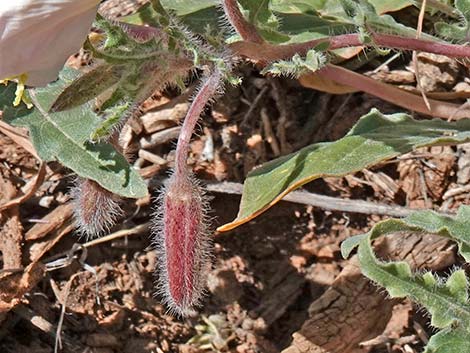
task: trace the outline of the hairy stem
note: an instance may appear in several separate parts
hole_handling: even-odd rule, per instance
[[[197,122],[205,107],[217,92],[221,84],[221,72],[216,68],[213,73],[204,81],[200,89],[196,95],[184,120],[178,140],[177,144],[175,162],[175,174],[180,175],[188,175],[186,164],[188,151],[189,151],[189,143]]]
[[[233,43],[230,47],[237,54],[256,61],[268,62],[291,58],[295,53],[304,54],[309,50],[324,42],[330,42],[329,49],[330,50],[356,46],[379,46],[393,49],[406,50],[413,50],[443,55],[455,58],[465,58],[470,57],[470,46],[459,45],[421,39],[386,34],[372,33],[373,43],[362,43],[358,33],[352,34],[345,34],[317,39],[305,42],[285,45],[272,45],[267,43],[261,44],[247,40],[247,41]]]
[[[257,43],[264,43],[263,39],[257,31],[255,26],[247,21],[246,20],[240,10],[238,6],[237,0],[222,0],[223,7],[225,14],[231,25],[235,28],[237,32],[244,40]]]
[[[203,190],[190,172],[186,163],[190,140],[198,120],[208,102],[216,95],[221,83],[221,72],[216,68],[211,75],[204,80],[192,103],[183,123],[176,148],[175,169],[164,189],[161,197],[158,201],[154,224],[155,244],[160,257],[158,282],[159,292],[171,311],[183,316],[190,315],[193,307],[198,305],[202,297],[208,269],[210,265],[210,241],[208,237],[206,212],[207,206]]]

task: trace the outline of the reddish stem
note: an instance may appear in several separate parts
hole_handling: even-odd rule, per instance
[[[245,19],[238,6],[237,0],[223,0],[223,8],[228,20],[244,40],[260,44],[264,42],[263,38],[258,34],[256,27]]]
[[[329,49],[330,50],[356,46],[371,46],[373,45],[395,49],[408,50],[413,50],[443,55],[456,58],[465,58],[470,57],[470,46],[458,45],[400,36],[375,33],[372,34],[373,44],[368,44],[362,43],[358,34],[346,34],[322,38],[305,42],[285,45],[272,45],[266,43],[262,44],[250,42],[236,42],[231,45],[231,49],[239,55],[258,61],[265,62],[275,61],[292,57],[295,53],[304,54],[309,50],[324,42],[330,42]]]
[[[329,64],[315,73],[322,77],[326,78],[345,85],[350,86],[367,93],[371,94],[384,100],[413,111],[428,115],[430,114],[435,117],[457,120],[468,117],[470,113],[468,109],[455,104],[429,99],[431,110],[429,110],[424,101],[415,95],[395,87],[354,72],[346,69],[342,67]]]
[[[176,150],[175,165],[175,174],[180,176],[187,175],[187,169],[186,165],[189,148],[189,143],[197,122],[206,105],[217,92],[221,83],[221,72],[216,68],[213,73],[204,81],[200,89],[196,95],[187,113],[179,136]]]
[[[432,41],[415,38],[404,37],[384,34],[373,34],[373,39],[377,45],[392,48],[407,50],[413,50],[437,54],[443,55],[456,58],[463,58],[470,57],[470,46],[458,45]]]

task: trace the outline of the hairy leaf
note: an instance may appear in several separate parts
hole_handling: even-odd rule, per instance
[[[445,329],[432,336],[429,341],[423,353],[464,353],[469,351],[470,333],[464,330],[460,329]]]
[[[470,1],[466,0],[455,0],[455,5],[456,9],[460,16],[460,22],[455,23],[439,22],[435,24],[435,28],[438,34],[444,38],[457,41],[463,43],[469,41],[470,37]]]
[[[89,72],[84,74],[63,90],[52,105],[51,110],[52,112],[56,112],[65,110],[79,106],[95,98],[104,91],[118,82],[122,75],[123,67],[121,66],[114,66],[105,64],[97,67]]]
[[[464,257],[466,261],[470,261],[470,206],[463,205],[459,209],[457,215],[454,217],[442,215],[430,210],[416,212],[407,217],[400,220],[396,219],[389,219],[376,224],[372,231],[372,240],[379,236],[402,231],[410,231],[422,233],[432,233],[449,238],[457,242],[459,246],[459,253]],[[343,242],[342,247],[342,253],[344,257],[348,257],[350,252],[354,249],[365,235],[352,237]]]
[[[184,16],[216,5],[220,2],[217,0],[200,0],[196,1],[188,0],[161,0],[162,5],[166,8],[174,11],[179,16]]]
[[[289,192],[312,180],[322,177],[337,177],[356,172],[402,154],[407,153],[418,147],[440,144],[453,144],[460,143],[470,140],[470,121],[466,120],[451,123],[440,120],[432,120],[418,121],[405,114],[384,115],[374,109],[370,113],[362,117],[347,135],[338,141],[327,143],[319,143],[308,146],[294,153],[269,162],[254,170],[247,177],[245,183],[238,216],[234,221],[219,228],[220,231],[230,230],[254,218],[282,199]]]
[[[136,198],[145,196],[148,190],[145,183],[138,174],[127,162],[110,144],[102,143],[92,144],[88,142],[90,135],[101,123],[101,119],[94,113],[91,103],[86,103],[80,106],[61,112],[54,113],[49,111],[53,103],[66,86],[70,85],[77,76],[75,71],[67,69],[61,72],[60,79],[44,88],[40,88],[29,91],[36,108],[26,111],[4,106],[3,115],[4,120],[14,125],[26,127],[29,129],[32,142],[40,157],[46,161],[57,160],[83,177],[94,180],[103,187],[114,193],[127,197]]]
[[[255,0],[239,0],[240,5],[246,11],[247,19],[257,27],[263,38],[272,43],[297,43],[328,36],[353,32],[357,31],[357,19],[347,15],[339,0],[298,0],[294,1],[286,0],[261,1]],[[410,5],[412,1],[402,0],[389,0],[383,1],[374,0],[367,2],[352,2],[367,18],[367,26],[375,31],[415,37],[416,33],[415,29],[398,23],[389,15],[381,16],[387,12],[396,11]],[[162,0],[162,4],[166,8],[171,9],[188,28],[199,33],[205,33],[208,26],[221,29],[217,19],[220,14],[216,10],[217,0],[211,0],[198,1],[180,0],[176,1]],[[142,7],[136,14],[126,17],[125,21],[139,24],[150,23],[152,9],[148,5]],[[423,38],[436,40],[431,36],[423,34]],[[364,8],[364,4],[368,5],[368,9]]]
[[[451,325],[457,325],[466,330],[470,330],[470,305],[468,301],[468,282],[464,270],[458,270],[454,272],[444,281],[438,278],[430,272],[413,274],[409,265],[405,262],[383,262],[376,258],[371,245],[372,240],[382,235],[397,234],[401,231],[409,231],[438,234],[449,236],[449,229],[456,227],[458,232],[461,226],[461,218],[468,214],[470,208],[464,206],[466,210],[460,211],[458,216],[454,218],[448,217],[445,228],[437,228],[420,226],[413,223],[414,219],[418,218],[422,221],[426,218],[430,224],[436,222],[437,215],[429,212],[418,212],[414,215],[401,220],[392,219],[376,224],[369,233],[355,237],[342,244],[342,254],[348,256],[354,247],[358,246],[358,256],[362,273],[370,279],[386,289],[391,297],[408,297],[426,308],[431,313],[431,324],[438,328],[445,328]]]
[[[294,55],[291,60],[287,61],[283,60],[276,62],[270,64],[264,68],[261,72],[263,74],[269,73],[275,76],[279,76],[283,75],[285,76],[297,78],[303,74],[310,72],[314,72],[318,70],[326,64],[326,58],[324,54],[318,51],[312,49],[307,52],[305,59],[298,54]]]
[[[468,282],[464,270],[455,271],[443,285],[432,273],[428,272],[423,275],[417,274],[412,274],[409,265],[404,262],[383,263],[378,260],[373,253],[369,240],[370,239],[366,239],[359,244],[358,254],[362,273],[367,277],[386,289],[391,297],[409,297],[414,301],[422,305],[432,314],[431,323],[434,327],[441,328],[447,327],[456,322],[463,326],[466,330],[470,330],[470,306],[467,300],[460,300],[463,297],[467,298]],[[460,293],[463,287],[464,293]]]

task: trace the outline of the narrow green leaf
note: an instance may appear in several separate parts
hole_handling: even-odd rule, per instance
[[[364,275],[386,289],[391,297],[408,297],[426,308],[431,313],[431,324],[435,327],[440,328],[444,328],[457,323],[467,330],[470,330],[470,306],[467,300],[466,294],[468,290],[468,283],[463,269],[455,272],[449,279],[450,283],[443,284],[431,275],[412,274],[410,267],[406,262],[397,262],[385,263],[377,259],[371,246],[371,240],[374,238],[372,230],[359,244],[358,254],[361,270]],[[465,296],[461,295],[463,290],[465,291]]]
[[[54,102],[50,110],[53,112],[63,111],[72,108],[77,107],[95,98],[104,91],[118,82],[121,77],[124,67],[117,65],[110,65],[106,64],[97,67],[89,72],[82,75],[63,90]]]
[[[459,244],[459,253],[468,261],[470,261],[470,234],[467,229],[470,229],[470,206],[462,205],[459,209],[455,217],[445,216],[429,210],[416,212],[402,219],[390,219],[383,221],[377,223],[371,231],[371,240],[380,236],[403,231],[435,234],[446,237],[455,241]],[[347,257],[354,248],[358,246],[364,235],[358,235],[349,239],[342,244],[342,253]]]
[[[75,71],[67,69],[61,72],[60,79],[46,87],[33,90],[30,93],[36,108],[28,111],[21,112],[8,106],[4,107],[3,116],[4,120],[14,125],[28,128],[32,142],[40,157],[46,161],[56,160],[74,171],[80,176],[94,180],[102,186],[110,191],[125,197],[137,198],[145,196],[147,192],[146,184],[134,169],[130,166],[122,155],[117,152],[111,145],[105,143],[89,144],[88,140],[92,132],[98,127],[102,120],[94,112],[90,102],[63,112],[49,113],[50,107],[59,95],[78,76]]]
[[[377,164],[383,161],[411,151],[416,148],[426,146],[440,144],[453,144],[462,143],[470,140],[470,120],[464,120],[449,123],[441,120],[424,120],[418,121],[405,114],[384,115],[374,109],[370,113],[362,117],[347,135],[338,141],[327,143],[319,143],[308,146],[294,153],[269,162],[252,171],[246,178],[238,216],[234,221],[218,228],[222,231],[230,230],[254,218],[282,199],[289,192],[312,180],[323,177],[338,177],[353,173]]]
[[[466,206],[461,206],[458,211],[456,217],[448,217],[439,215],[432,211],[428,211],[418,212],[411,215],[405,219],[408,224],[419,228],[426,232],[437,234],[451,238],[458,243],[460,254],[464,257],[466,261],[470,261],[470,234],[468,230],[470,229],[470,207]]]
[[[341,254],[344,259],[347,259],[350,255],[353,250],[358,247],[361,241],[366,237],[367,237],[367,234],[358,234],[360,235],[353,236],[348,238],[341,243]]]
[[[470,229],[470,225],[468,215],[470,211],[470,206],[461,206],[458,213],[455,217],[442,216],[434,212],[426,211],[417,212],[403,219],[389,219],[378,223],[366,234],[356,236],[342,243],[342,256],[348,256],[354,248],[358,246],[358,254],[361,270],[364,275],[386,289],[392,297],[408,297],[426,308],[431,314],[431,324],[436,327],[443,328],[456,324],[470,331],[470,305],[468,299],[469,284],[464,270],[454,271],[444,282],[430,272],[422,274],[412,274],[410,267],[406,262],[383,262],[377,259],[373,251],[371,244],[373,240],[381,236],[396,235],[402,232],[412,232],[424,234],[437,234],[459,242],[470,237],[462,234],[463,229]]]

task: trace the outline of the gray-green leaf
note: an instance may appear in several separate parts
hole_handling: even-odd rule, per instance
[[[466,119],[455,122],[447,122],[440,120],[424,120],[418,121],[405,114],[384,115],[374,109],[370,113],[362,117],[359,121],[345,137],[335,142],[313,144],[291,154],[266,163],[248,174],[244,184],[244,188],[238,215],[234,221],[218,228],[222,231],[232,229],[254,218],[282,199],[286,194],[306,183],[321,177],[338,177],[353,173],[377,164],[383,161],[411,151],[416,148],[426,146],[440,144],[453,144],[465,142],[470,140],[470,121]]]
[[[470,343],[470,333],[461,329],[450,329],[450,328],[441,331],[431,337],[423,353],[470,353],[469,341]]]
[[[101,123],[101,119],[95,114],[91,103],[87,103],[69,110],[55,113],[49,112],[51,106],[59,95],[78,76],[75,71],[68,69],[61,72],[60,79],[44,88],[38,88],[29,92],[36,108],[28,111],[20,110],[8,106],[4,107],[3,116],[4,120],[14,125],[28,127],[31,140],[39,155],[45,161],[58,161],[81,176],[95,181],[105,188],[124,197],[137,198],[147,195],[148,191],[145,183],[140,176],[127,162],[124,157],[109,144],[103,143],[92,144],[88,142],[90,135]]]

